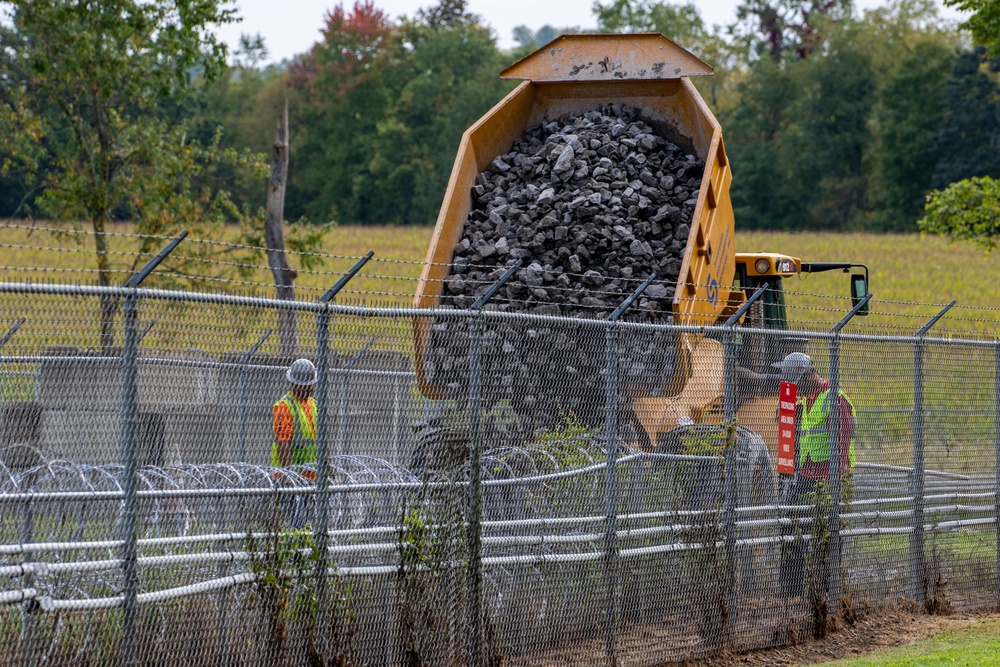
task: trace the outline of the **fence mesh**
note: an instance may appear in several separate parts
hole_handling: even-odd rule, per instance
[[[836,621],[916,603],[930,613],[998,605],[997,468],[1000,346],[987,340],[671,326],[479,311],[381,309],[196,293],[7,283],[0,285],[0,335],[11,331],[0,356],[0,664],[334,664],[535,665],[602,662],[649,665],[787,644],[799,637],[823,635]],[[798,472],[778,473],[779,362],[793,350],[811,356],[815,386],[800,380],[800,403],[811,407],[831,385],[847,396],[844,449],[826,447],[831,461],[805,460],[808,408],[800,408]],[[290,363],[301,356],[316,361],[316,458],[285,461],[275,433]]]

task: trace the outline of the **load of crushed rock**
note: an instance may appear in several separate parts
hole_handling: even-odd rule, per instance
[[[629,106],[612,105],[574,117],[566,117],[530,128],[506,154],[498,157],[478,176],[471,194],[472,206],[440,300],[441,308],[468,308],[519,258],[525,264],[493,299],[487,309],[604,320],[650,274],[658,276],[629,311],[628,320],[667,323],[705,163],[659,134]],[[583,414],[587,403],[603,404],[604,337],[599,331],[536,324],[530,326],[506,324],[486,328],[483,349],[483,397],[509,398],[524,411],[543,408]],[[624,388],[639,388],[654,394],[673,376],[673,336],[634,333],[620,337],[619,369]],[[424,363],[427,380],[459,396],[468,382],[468,323],[439,318],[433,327]]]

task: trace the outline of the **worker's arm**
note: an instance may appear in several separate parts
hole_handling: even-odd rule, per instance
[[[839,418],[838,440],[839,466],[841,474],[841,479],[850,469],[850,443],[852,439],[854,431],[854,422],[850,406],[847,400],[842,396],[838,398],[838,404],[836,413]],[[829,420],[833,419],[836,412],[832,411],[828,417],[828,423],[829,433],[833,432]]]
[[[283,403],[278,403],[274,409],[274,423],[273,428],[278,447],[278,457],[282,467],[288,467],[292,464],[291,446],[294,435],[294,420],[287,406]]]

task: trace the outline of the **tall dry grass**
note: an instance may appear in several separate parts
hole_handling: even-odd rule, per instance
[[[870,288],[874,295],[871,318],[858,320],[859,330],[872,329],[907,334],[915,331],[953,298],[959,303],[935,329],[937,333],[972,331],[987,335],[1000,332],[1000,253],[987,255],[969,243],[950,243],[943,238],[896,234],[812,232],[737,232],[737,251],[781,252],[808,261],[846,261],[867,264],[870,270]],[[431,227],[343,226],[331,229],[318,268],[300,272],[297,284],[302,299],[315,299],[370,248],[376,256],[346,288],[340,301],[378,305],[407,305],[411,300],[432,233]],[[38,229],[23,229],[24,223],[8,220],[18,228],[0,227],[0,280],[23,281],[95,282],[92,234],[56,234]],[[785,281],[789,319],[796,328],[820,328],[839,319],[850,307],[848,277],[839,271],[801,276]],[[113,266],[122,282],[146,257],[136,257],[131,224],[117,224],[110,239]],[[271,276],[261,255],[251,277],[242,283],[219,283],[219,289],[267,294],[271,291]],[[223,243],[236,242],[237,231],[231,228],[215,239],[189,239],[174,253],[183,256],[184,246],[203,241],[218,242],[218,262],[228,261]],[[67,225],[36,223],[38,227],[69,229]]]

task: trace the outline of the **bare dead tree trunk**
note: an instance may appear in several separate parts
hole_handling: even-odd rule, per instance
[[[276,137],[271,154],[271,175],[268,182],[265,219],[265,234],[269,267],[273,274],[276,286],[278,299],[290,301],[294,300],[294,283],[297,273],[288,263],[282,226],[289,157],[288,103],[286,99],[283,117],[277,122]],[[294,355],[298,348],[298,339],[296,311],[282,309],[278,315],[278,327],[280,342],[281,355]]]

